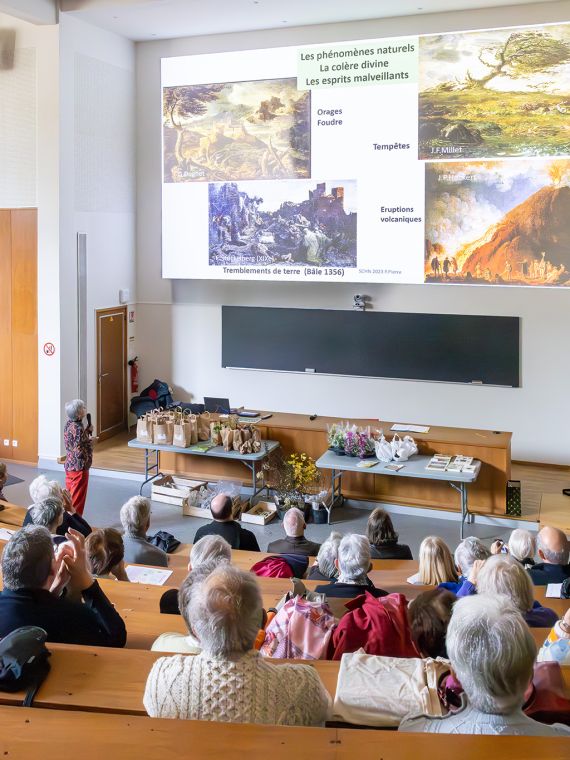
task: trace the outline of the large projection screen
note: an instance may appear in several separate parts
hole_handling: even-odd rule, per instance
[[[162,273],[165,278],[334,282],[445,283],[510,286],[568,286],[570,274],[570,24],[551,25],[186,56],[162,59]]]

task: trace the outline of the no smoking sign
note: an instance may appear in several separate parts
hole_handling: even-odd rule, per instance
[[[43,347],[44,354],[49,357],[53,356],[55,353],[55,346],[54,344],[50,342],[46,342]]]

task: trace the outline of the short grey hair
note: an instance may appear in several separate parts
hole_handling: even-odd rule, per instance
[[[286,512],[283,518],[283,527],[287,536],[294,537],[299,537],[303,535],[305,527],[305,520],[304,515],[299,508],[289,508]]]
[[[219,564],[223,562],[231,562],[231,546],[223,537],[216,535],[207,535],[195,542],[190,551],[189,560],[192,570],[205,563],[212,563]]]
[[[371,555],[370,545],[366,536],[358,534],[348,534],[342,538],[339,546],[338,553],[339,581],[347,583],[366,583],[367,579],[367,574],[370,569]]]
[[[216,657],[228,657],[234,653],[239,654],[244,653],[252,649],[262,621],[262,599],[255,575],[227,564],[221,564],[191,592],[186,614],[191,622],[193,630],[203,649],[208,655]]]
[[[58,527],[64,512],[63,504],[61,500],[56,498],[50,497],[33,504],[29,509],[30,517],[33,524],[39,526],[45,527],[49,529]]]
[[[199,584],[203,581],[218,567],[220,563],[215,561],[205,562],[192,569],[182,583],[178,593],[178,604],[180,612],[190,632],[192,633],[193,627],[190,615],[190,601],[191,595],[196,589]]]
[[[534,534],[527,530],[519,528],[512,531],[509,538],[508,545],[509,554],[521,562],[528,559],[533,559],[536,553],[536,538]]]
[[[9,590],[26,589],[39,589],[43,587],[51,573],[54,556],[54,549],[51,536],[47,528],[34,525],[29,525],[22,528],[12,535],[4,549],[1,563],[4,588]]]
[[[547,562],[551,564],[561,565],[565,565],[568,563],[569,555],[568,547],[560,551],[554,551],[547,547],[541,536],[541,532],[539,532],[537,542],[538,547],[542,552]]]
[[[74,420],[81,419],[80,413],[81,409],[86,409],[86,405],[84,401],[80,399],[75,399],[65,403],[65,410],[66,414],[70,420]]]
[[[529,574],[517,560],[505,554],[499,554],[491,557],[485,562],[478,575],[477,582],[477,592],[483,594],[502,595],[508,597],[511,603],[522,613],[526,613],[532,608],[534,601],[533,585]]]
[[[454,555],[454,560],[455,564],[460,570],[462,575],[467,577],[476,560],[482,560],[484,561],[490,557],[490,551],[477,537],[469,536],[461,541],[455,550]]]
[[[322,543],[317,555],[317,563],[320,573],[328,577],[332,578],[339,574],[336,566],[336,562],[338,555],[339,544],[342,539],[342,534],[333,531],[327,539]]]
[[[30,483],[29,491],[33,504],[49,498],[56,498],[60,500],[63,500],[62,488],[59,482],[55,480],[49,480],[46,475],[43,474],[38,476]]]
[[[470,702],[477,710],[493,714],[505,714],[520,708],[523,704],[525,691],[531,679],[537,650],[534,640],[527,625],[519,611],[513,607],[508,598],[498,595],[482,594],[459,599],[455,604],[446,637],[447,651],[452,667]]]
[[[147,498],[140,496],[133,496],[121,507],[120,514],[120,520],[126,535],[137,537],[146,537],[145,533],[150,516],[151,508],[151,503]]]

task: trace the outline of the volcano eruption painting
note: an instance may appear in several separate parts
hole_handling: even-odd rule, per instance
[[[425,281],[467,284],[537,286],[570,286],[570,159],[544,160],[530,159],[505,161],[432,163],[426,165]]]

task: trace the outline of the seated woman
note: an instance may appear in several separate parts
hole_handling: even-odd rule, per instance
[[[124,559],[127,564],[138,564],[165,567],[169,564],[166,552],[150,543],[147,538],[150,522],[151,505],[149,500],[141,496],[133,496],[120,509],[120,518],[124,531],[123,539],[125,555]]]
[[[193,587],[184,603],[183,616],[191,622],[192,631],[202,650],[197,656],[176,655],[158,659],[153,666],[147,680],[143,702],[148,714],[160,718],[178,718],[227,722],[290,725],[322,725],[328,716],[330,699],[315,670],[312,666],[291,664],[276,665],[265,660],[252,650],[262,617],[262,604],[260,590],[255,576],[226,564],[219,566],[202,582]]]
[[[366,532],[370,545],[372,559],[398,559],[411,560],[414,558],[408,545],[398,544],[398,534],[394,529],[390,515],[383,508],[375,508],[371,514],[368,520]]]
[[[430,657],[434,659],[438,657],[447,658],[446,643],[447,630],[456,598],[452,592],[442,589],[434,589],[423,592],[410,602],[408,609],[408,614],[412,639],[417,650],[421,657],[426,658]]]
[[[453,582],[457,583],[459,579],[451,553],[444,541],[440,537],[434,536],[428,536],[422,541],[419,551],[419,566],[417,583],[424,585],[436,585],[447,582]]]
[[[508,553],[523,565],[527,569],[535,564],[534,559],[536,552],[536,536],[528,530],[522,529],[514,529],[510,535],[508,543]]]
[[[316,562],[309,570],[307,577],[310,580],[333,581],[338,575],[338,569],[336,565],[339,544],[342,539],[342,534],[333,531],[323,543],[320,548],[317,555]]]
[[[442,717],[419,716],[403,719],[399,731],[459,734],[543,735],[570,735],[570,728],[557,723],[551,726],[534,721],[522,712],[525,692],[532,677],[536,646],[529,630],[520,613],[506,597],[485,595],[460,599],[455,603],[447,634],[447,652],[453,671],[465,690],[461,710]]]
[[[368,540],[365,536],[356,534],[346,534],[339,543],[338,556],[336,563],[339,573],[338,578],[330,583],[317,586],[315,590],[320,593],[324,593],[328,597],[354,598],[363,594],[367,591],[375,597],[386,596],[388,592],[375,587],[367,574],[371,570],[370,545]]]
[[[66,542],[65,536],[57,535],[57,531],[60,527],[63,520],[64,510],[62,502],[58,499],[54,498],[47,498],[32,505],[28,510],[30,521],[33,525],[42,526],[48,529],[51,535],[54,546]]]
[[[76,530],[86,537],[91,533],[91,527],[83,517],[75,512],[69,491],[61,486],[59,482],[55,480],[50,480],[44,475],[39,475],[30,483],[29,490],[32,501],[36,503],[48,498],[55,498],[62,502],[64,510],[63,520],[56,533],[64,537],[70,528]],[[31,516],[27,514],[23,523],[24,526],[32,523]]]
[[[557,621],[546,639],[539,652],[537,659],[538,662],[557,662],[562,666],[570,666],[570,609],[568,609],[563,618]]]
[[[550,627],[556,623],[558,616],[554,610],[542,606],[539,602],[534,600],[534,587],[529,575],[520,562],[508,555],[499,554],[491,557],[483,563],[477,561],[472,569],[468,579],[462,586],[458,593],[459,597],[472,595],[476,593],[485,594],[501,594],[509,598],[511,602],[522,614],[529,627]]]
[[[87,538],[85,542],[85,548],[87,559],[92,575],[97,578],[112,579],[129,582],[125,567],[124,558],[124,546],[121,534],[113,528],[95,529]]]

